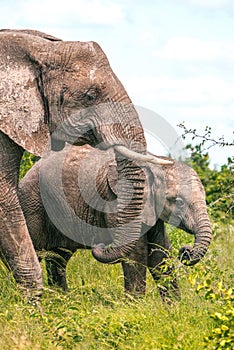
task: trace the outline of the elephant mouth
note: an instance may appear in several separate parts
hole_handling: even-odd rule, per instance
[[[190,229],[185,225],[183,224],[185,223],[181,222],[178,227],[180,229],[181,229],[186,232],[190,234],[195,235],[195,232]]]
[[[101,136],[105,133],[98,133],[96,128],[86,126],[85,130],[79,133],[79,136],[77,136],[77,132],[72,134],[71,130],[71,126],[70,128],[69,124],[67,128],[66,123],[65,122],[62,129],[58,129],[51,134],[51,139],[56,141],[62,140],[67,142],[75,146],[82,146],[88,144],[92,146],[101,150],[106,150],[112,147],[116,153],[127,159],[145,163],[149,162],[158,165],[166,165],[173,164],[173,160],[164,159],[160,157],[155,156],[151,154],[144,154],[131,150],[122,144],[117,142],[113,139],[108,142],[105,137],[105,141]],[[64,138],[63,134],[68,137]]]
[[[76,146],[85,146],[83,145],[87,144],[87,140],[83,139],[84,140],[80,139],[75,142],[71,144],[73,145]]]

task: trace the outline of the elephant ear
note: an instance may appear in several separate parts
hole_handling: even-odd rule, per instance
[[[1,49],[0,66],[0,130],[6,134],[14,141],[24,149],[36,155],[41,156],[45,148],[49,141],[49,130],[45,123],[48,117],[48,111],[46,102],[43,96],[43,89],[41,75],[39,68],[28,58],[26,54],[23,56],[21,52],[9,50],[7,45],[10,41],[12,36],[15,36],[14,32],[25,35],[27,38],[32,35],[32,45],[33,43],[33,36],[38,36],[51,41],[57,39],[40,32],[32,31],[16,31],[4,30],[0,32],[0,36],[3,35],[2,42],[6,41],[6,44],[2,46],[5,50]]]
[[[146,168],[145,167],[146,179],[144,194],[144,209],[142,215],[142,223],[143,223],[148,226],[154,226],[157,220],[156,213],[155,200],[154,193],[155,191],[153,190],[154,186],[154,177],[150,169]],[[112,161],[109,165],[107,176],[107,181],[113,193],[117,196],[117,192],[116,188],[118,175],[117,170],[117,165],[115,161]]]
[[[47,125],[44,122],[45,115],[43,102],[38,89],[36,79],[32,67],[22,64],[14,67],[10,67],[10,70],[6,70],[1,64],[0,73],[0,89],[2,92],[0,96],[0,130],[9,136],[15,142],[26,150],[36,155],[41,156],[45,147],[49,140],[49,133]]]

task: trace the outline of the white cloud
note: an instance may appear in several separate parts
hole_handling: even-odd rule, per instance
[[[181,122],[185,121],[187,128],[196,128],[202,134],[206,125],[211,126],[214,137],[218,140],[223,134],[228,142],[233,142],[233,123],[232,123],[234,112],[234,83],[211,76],[203,76],[185,79],[176,79],[168,77],[158,76],[144,76],[127,77],[125,85],[134,103],[153,110],[163,116],[170,124],[176,128],[179,135],[183,131],[175,127]],[[223,149],[217,148],[208,150],[212,160],[212,165],[216,163],[224,164],[228,156],[233,156],[233,149],[231,147]],[[187,138],[185,144],[191,142]],[[155,126],[155,132],[157,132],[157,126]]]
[[[158,37],[154,31],[147,30],[147,31],[142,31],[139,37],[139,41],[141,45],[148,46],[152,47],[153,46],[157,43],[159,38]]]
[[[186,105],[190,104],[194,105],[215,104],[223,104],[234,103],[234,83],[226,81],[217,77],[209,76],[191,77],[186,79],[174,78],[160,76],[150,76],[147,75],[143,76],[137,76],[127,77],[125,85],[127,90],[136,104],[144,98],[146,103],[152,105],[156,103],[175,105]]]
[[[50,26],[74,26],[75,24],[104,25],[115,25],[124,20],[125,16],[124,9],[122,5],[118,3],[101,0],[68,0],[64,1],[50,0],[33,1],[29,0],[21,0],[16,3],[10,11],[11,13],[11,23],[22,26],[27,22],[27,27],[31,25],[35,27]],[[9,7],[5,6],[1,12],[0,18],[1,16],[4,24],[4,13],[9,13]]]
[[[189,0],[189,1],[192,5],[196,5],[204,7],[214,8],[214,9],[218,8],[222,8],[231,5],[233,5],[233,0]]]
[[[172,37],[160,51],[160,49],[155,51],[154,54],[155,57],[164,59],[185,61],[198,61],[221,60],[225,61],[234,59],[234,43],[232,42],[207,41],[191,37]]]
[[[196,123],[201,122],[202,124],[206,123],[207,124],[217,122],[223,123],[221,121],[225,120],[227,116],[227,112],[228,108],[224,107],[226,106],[216,105],[200,106],[188,107],[184,106],[184,107],[175,108],[176,113],[181,116],[182,120],[192,120]]]

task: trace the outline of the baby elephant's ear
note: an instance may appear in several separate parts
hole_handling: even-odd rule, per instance
[[[155,194],[153,190],[154,184],[154,178],[152,173],[151,173],[150,169],[145,169],[146,175],[146,180],[144,194],[144,209],[142,215],[142,222],[146,225],[151,227],[154,226],[157,220],[156,208],[155,203]]]

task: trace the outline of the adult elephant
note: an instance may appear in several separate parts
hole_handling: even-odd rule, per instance
[[[139,202],[137,213],[129,208],[129,215],[135,218],[133,227],[129,227],[133,238],[138,238],[140,234],[140,217],[142,209],[142,201],[145,176],[141,169],[132,161],[119,156],[121,152],[129,157],[141,157],[145,160],[146,145],[143,131],[137,114],[125,90],[113,72],[104,53],[96,42],[66,42],[37,31],[27,30],[1,30],[0,35],[0,164],[1,169],[0,178],[0,242],[1,252],[12,270],[16,281],[26,288],[39,290],[42,286],[42,273],[27,228],[17,194],[18,176],[20,162],[24,149],[37,155],[41,156],[50,136],[52,149],[57,150],[62,149],[65,141],[78,145],[87,144],[102,148],[114,147],[118,166],[118,177],[129,179],[124,187],[119,189],[118,204],[118,220],[124,223],[126,220],[123,209],[129,184],[133,187],[138,196]],[[123,253],[118,248],[115,243],[108,249],[99,248],[99,254],[110,261],[121,257]],[[124,231],[120,227],[117,236],[121,240]],[[127,251],[133,249],[130,244]]]
[[[25,215],[34,246],[37,251],[44,250],[55,252],[55,256],[48,255],[47,262],[50,282],[58,284],[66,290],[66,280],[65,267],[73,252],[81,248],[90,248],[94,245],[104,241],[106,245],[112,244],[114,229],[119,224],[117,220],[118,192],[118,167],[113,150],[102,151],[85,146],[79,149],[69,146],[60,152],[51,154],[47,159],[42,159],[32,167],[20,183],[19,190],[20,201]],[[173,164],[161,166],[149,164],[144,169],[147,181],[144,190],[144,210],[141,219],[141,236],[134,248],[122,262],[125,279],[125,290],[130,293],[143,293],[145,289],[145,278],[147,265],[155,280],[161,277],[160,271],[165,259],[170,257],[171,245],[164,226],[164,221],[182,229],[195,236],[195,242],[193,247],[186,246],[181,249],[179,254],[182,261],[189,265],[195,264],[205,255],[211,239],[211,228],[206,208],[205,193],[202,185],[195,171],[183,163],[174,161]],[[178,288],[173,276],[170,281],[175,293],[178,294]],[[96,251],[94,246],[93,255],[102,262],[107,262]],[[162,287],[160,291],[163,300],[170,291]],[[126,243],[122,241],[120,249],[125,250],[125,246],[130,240],[125,234]],[[170,268],[166,273],[171,274]]]

